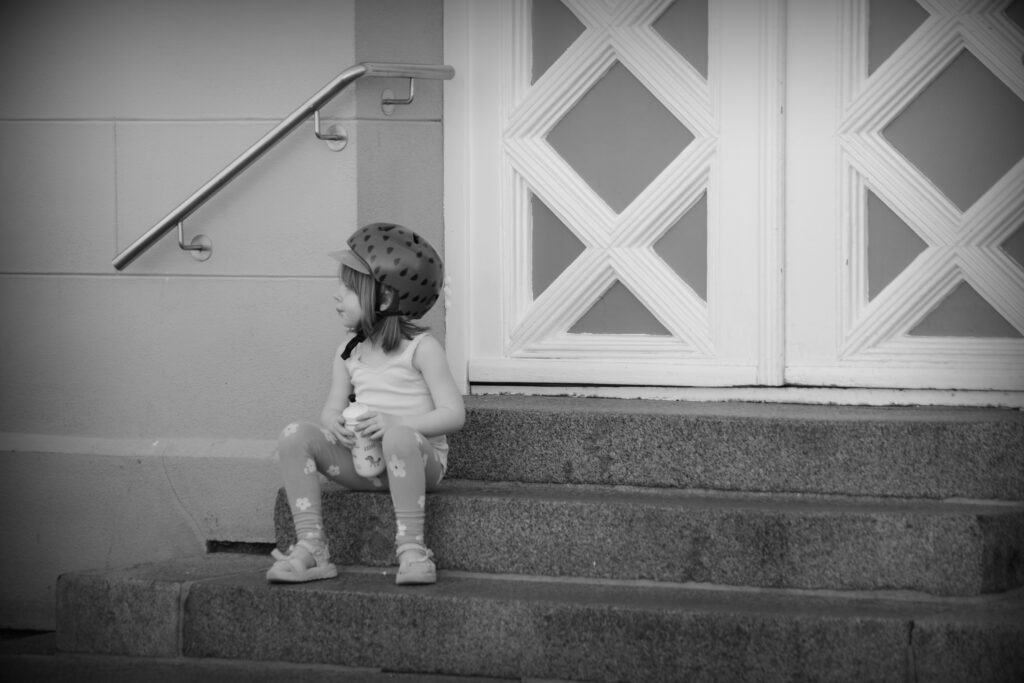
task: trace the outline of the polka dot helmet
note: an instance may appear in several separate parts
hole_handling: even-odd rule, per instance
[[[425,314],[439,298],[444,283],[444,268],[442,260],[434,248],[423,238],[408,228],[391,223],[374,223],[358,228],[347,241],[349,250],[330,254],[345,265],[369,275],[380,284],[389,286],[397,292],[397,308],[393,307],[386,314],[407,316],[416,319]]]

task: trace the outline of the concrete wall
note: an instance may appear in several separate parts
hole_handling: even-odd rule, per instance
[[[127,564],[204,551],[207,540],[270,541],[273,537],[270,509],[277,479],[273,442],[283,423],[316,417],[327,389],[331,356],[342,332],[333,313],[334,263],[324,255],[361,223],[378,220],[405,222],[442,246],[441,83],[417,83],[416,102],[385,117],[378,103],[381,89],[405,93],[406,81],[366,81],[328,105],[322,116],[345,125],[351,139],[339,153],[312,137],[311,123],[296,131],[185,223],[186,236],[204,232],[214,241],[213,258],[202,264],[177,249],[173,234],[119,274],[109,264],[115,255],[346,67],[361,61],[441,62],[442,3],[434,0],[175,0],[95,0],[86,4],[60,0],[43,5],[25,3],[0,9],[0,226],[4,243],[0,253],[0,468],[3,544],[20,558],[0,568],[0,627],[51,628],[54,578],[64,571]],[[437,309],[427,321],[443,339],[442,312]]]

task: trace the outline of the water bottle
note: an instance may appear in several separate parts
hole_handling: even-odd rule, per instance
[[[375,477],[384,471],[385,465],[380,442],[363,436],[355,432],[355,427],[358,422],[358,418],[370,410],[365,405],[358,403],[352,403],[343,411],[342,416],[347,428],[355,433],[355,442],[351,450],[355,469],[360,476],[367,478]]]

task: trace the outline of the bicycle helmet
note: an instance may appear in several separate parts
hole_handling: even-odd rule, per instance
[[[345,265],[370,276],[379,284],[391,287],[397,294],[397,305],[386,311],[385,315],[400,315],[415,319],[425,314],[434,304],[441,294],[444,278],[444,268],[442,260],[434,248],[423,238],[410,229],[400,225],[385,223],[374,223],[358,228],[347,241],[349,249],[329,254]]]

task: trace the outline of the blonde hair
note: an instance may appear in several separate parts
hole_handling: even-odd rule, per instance
[[[405,316],[379,311],[379,303],[385,290],[389,291],[394,301],[398,294],[386,285],[381,285],[368,275],[342,265],[339,274],[341,281],[357,295],[362,311],[362,315],[357,332],[373,343],[378,344],[387,354],[396,349],[403,339],[408,340],[429,329],[412,322]]]

